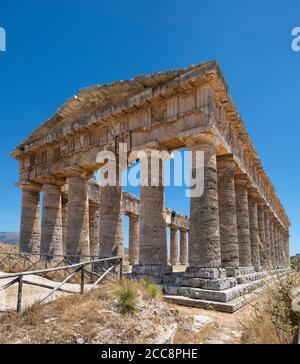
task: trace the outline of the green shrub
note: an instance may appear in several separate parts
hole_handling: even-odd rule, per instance
[[[142,280],[141,283],[143,286],[149,293],[152,297],[159,297],[161,296],[161,292],[157,285],[150,281],[145,279],[146,280]]]
[[[123,283],[122,282],[121,288],[118,290],[117,295],[118,302],[120,309],[120,310],[123,315],[128,314],[134,314],[137,310],[137,301],[138,297],[137,292],[133,285],[129,282],[127,281]]]

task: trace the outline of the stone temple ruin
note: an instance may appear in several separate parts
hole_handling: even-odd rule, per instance
[[[266,173],[229,93],[226,82],[218,65],[214,61],[183,69],[158,73],[80,90],[79,94],[66,102],[53,117],[38,128],[12,152],[20,167],[18,187],[22,189],[22,201],[20,243],[21,252],[52,256],[59,255],[76,256],[82,259],[86,256],[109,257],[124,254],[122,218],[123,212],[129,216],[129,255],[133,277],[147,277],[165,285],[166,300],[201,307],[209,307],[232,312],[242,305],[242,296],[260,286],[263,279],[275,270],[284,274],[289,268],[289,219]],[[121,186],[100,187],[90,179],[103,165],[97,163],[97,154],[104,149],[117,152],[119,143],[127,143],[129,151],[176,150],[189,147],[193,155],[198,151],[204,151],[204,195],[190,198],[190,218],[164,208],[164,186],[141,186],[140,199],[123,192]],[[175,272],[173,268],[178,262],[178,230],[180,230],[180,263],[187,266],[185,272]],[[171,228],[171,252],[168,258],[166,226]],[[42,217],[40,225],[40,196],[42,192]]]

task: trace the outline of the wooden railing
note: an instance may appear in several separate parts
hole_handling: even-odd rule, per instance
[[[49,268],[35,270],[31,270],[27,267],[24,271],[0,275],[0,281],[4,279],[13,279],[1,287],[0,288],[0,292],[7,289],[15,284],[18,284],[17,299],[16,309],[19,313],[22,308],[23,285],[25,284],[48,289],[51,291],[42,299],[35,303],[38,304],[44,303],[47,300],[55,293],[59,291],[67,293],[79,293],[77,292],[63,288],[64,285],[77,275],[79,275],[80,293],[83,294],[95,288],[103,279],[109,275],[115,279],[119,279],[115,277],[118,275],[120,280],[122,280],[123,274],[123,257],[115,257],[103,259],[91,259],[87,261],[71,264],[67,264],[65,257],[63,257],[64,266],[56,266]],[[54,273],[60,273],[60,275],[63,280],[58,282],[58,285],[54,287],[43,283],[27,281],[26,277],[30,275],[46,276],[47,278]],[[43,257],[50,265],[55,260]],[[86,284],[90,285],[87,290],[85,288]],[[0,266],[3,260],[4,259],[0,260]],[[8,255],[17,255],[11,253]],[[75,258],[72,255],[72,260]],[[120,269],[117,271],[117,266]],[[42,258],[40,256],[39,262]],[[37,263],[33,263],[34,266]]]

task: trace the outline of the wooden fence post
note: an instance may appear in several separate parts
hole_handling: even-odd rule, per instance
[[[120,261],[120,280],[122,283],[123,277],[123,258],[121,258]]]
[[[23,277],[24,276],[20,275],[18,281],[18,289],[17,306],[17,312],[21,312],[22,304],[22,299],[23,283]]]
[[[84,265],[82,265],[81,268],[81,282],[80,293],[83,294],[84,294],[84,281],[85,277],[84,270]]]

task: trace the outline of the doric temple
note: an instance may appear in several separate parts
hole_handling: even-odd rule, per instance
[[[19,163],[19,180],[17,184],[22,191],[20,246],[21,252],[38,253],[42,255],[93,256],[108,257],[123,254],[123,240],[122,213],[129,215],[129,253],[133,277],[149,277],[167,284],[165,288],[170,297],[176,294],[179,301],[184,299],[212,302],[233,302],[238,296],[253,289],[252,281],[258,282],[267,272],[276,270],[284,272],[289,268],[289,219],[262,164],[231,97],[225,80],[217,62],[208,62],[188,68],[157,73],[148,76],[140,76],[128,81],[123,81],[81,89],[77,95],[65,103],[54,116],[39,127],[11,153]],[[121,185],[100,187],[90,180],[103,166],[97,160],[98,153],[103,150],[118,152],[119,143],[127,143],[129,151],[172,151],[188,148],[193,156],[197,151],[204,151],[204,193],[199,197],[191,197],[189,218],[165,208],[164,186],[140,186],[140,199],[123,192]],[[179,261],[187,267],[185,272],[175,275],[173,268]],[[171,252],[168,258],[167,225],[171,228]],[[39,208],[42,194],[42,213]]]

